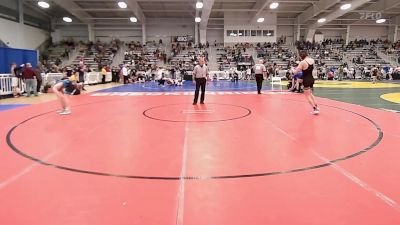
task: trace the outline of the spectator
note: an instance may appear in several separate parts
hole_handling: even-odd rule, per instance
[[[105,81],[107,73],[106,66],[103,66],[101,70],[102,78],[102,84],[105,84]]]
[[[37,96],[38,96],[37,90],[37,86],[36,73],[32,68],[32,66],[29,62],[28,64],[27,62],[26,67],[22,73],[22,76],[25,81],[26,87],[27,97],[30,97],[31,93],[32,91],[36,97]]]
[[[19,70],[17,67],[16,63],[12,63],[11,66],[11,72],[10,70],[12,77],[12,88],[13,96],[16,98],[20,97],[19,96],[18,90],[19,80],[20,80],[19,77],[20,77],[19,74],[20,71]]]
[[[37,83],[37,93],[41,94],[40,91],[42,84],[42,73],[44,73],[43,69],[43,65],[39,62],[37,66],[35,71],[36,75]]]
[[[122,69],[121,71],[123,76],[124,82],[124,84],[127,84],[128,82],[128,67],[127,69],[128,65],[125,64]]]

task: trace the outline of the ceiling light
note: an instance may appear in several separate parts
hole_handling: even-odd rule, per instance
[[[136,17],[130,17],[130,21],[134,23],[136,23],[138,21]]]
[[[326,22],[326,18],[320,18],[320,20],[319,18],[317,22],[319,23],[323,23]]]
[[[352,5],[348,3],[347,4],[343,4],[340,8],[342,9],[340,10],[346,10],[350,9]]]
[[[49,8],[50,7],[49,3],[48,3],[44,1],[39,1],[38,4],[40,7],[45,8]]]
[[[264,18],[262,17],[261,17],[257,19],[257,22],[260,23],[264,22]]]
[[[203,7],[203,3],[199,1],[196,3],[196,8],[198,9],[202,9]]]
[[[279,5],[279,3],[278,2],[274,2],[272,3],[271,3],[269,7],[271,8],[269,9],[276,9]]]
[[[69,23],[73,22],[71,21],[73,20],[69,17],[63,17],[63,21]]]
[[[196,24],[197,23],[201,22],[201,18],[200,17],[196,17],[195,20]]]
[[[127,4],[123,1],[119,1],[118,4],[119,7],[123,9],[127,8]]]
[[[375,21],[377,22],[375,23],[379,23],[378,24],[386,22],[386,19],[379,19]]]
[[[267,33],[267,36],[271,36],[271,33]]]

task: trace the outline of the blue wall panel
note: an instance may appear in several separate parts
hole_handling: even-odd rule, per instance
[[[0,48],[0,73],[10,73],[10,64],[13,62],[17,63],[17,65],[19,65],[27,63],[31,63],[33,67],[36,67],[38,60],[38,58],[37,51],[33,50],[14,49],[12,48]]]

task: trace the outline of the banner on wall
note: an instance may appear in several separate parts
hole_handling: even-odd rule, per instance
[[[173,41],[176,42],[193,42],[193,37],[191,36],[175,36],[174,38],[173,36]]]
[[[31,63],[33,67],[37,67],[38,58],[38,54],[36,50],[26,50],[22,49],[6,48],[0,48],[0,73],[10,73],[10,64],[14,62],[18,65],[29,63]]]
[[[315,43],[322,43],[324,40],[324,35],[322,34],[315,34],[314,39]]]

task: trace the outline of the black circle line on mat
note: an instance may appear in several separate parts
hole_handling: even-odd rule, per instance
[[[194,121],[188,120],[166,120],[153,117],[146,114],[148,111],[159,108],[166,107],[164,106],[183,105],[181,104],[171,104],[161,105],[149,108],[144,111],[143,110],[143,115],[148,118],[151,119],[166,122],[172,122],[177,123],[186,122],[193,123],[191,122],[206,123],[219,122],[230,121],[244,118],[250,115],[252,112],[251,110],[245,107],[236,105],[229,104],[209,103],[208,103],[204,105],[206,106],[209,105],[216,105],[231,106],[239,108],[241,108],[247,111],[248,112],[244,115],[227,119],[215,120]]]
[[[52,167],[58,169],[74,172],[93,175],[114,177],[134,179],[161,180],[193,180],[224,179],[235,179],[255,177],[260,177],[292,173],[301,172],[325,167],[329,166],[338,162],[347,160],[365,153],[371,150],[379,144],[383,138],[383,132],[379,125],[371,119],[358,113],[338,107],[320,104],[324,106],[341,110],[352,113],[365,119],[371,123],[376,129],[378,134],[378,135],[375,141],[367,147],[363,149],[352,154],[323,163],[318,165],[288,170],[268,172],[263,173],[245,174],[232,175],[220,176],[188,176],[184,177],[174,176],[148,176],[130,175],[116,174],[92,171],[84,170],[61,166],[46,162],[42,160],[29,155],[20,150],[12,143],[11,138],[13,131],[19,126],[31,120],[36,118],[50,113],[54,113],[55,111],[48,112],[37,115],[23,121],[16,125],[8,131],[6,138],[6,142],[11,149],[18,154],[26,158],[46,166]],[[84,104],[75,106],[75,107],[93,104],[95,103]],[[285,99],[290,101],[305,102],[291,99]],[[109,102],[108,101],[101,101],[96,103]]]

